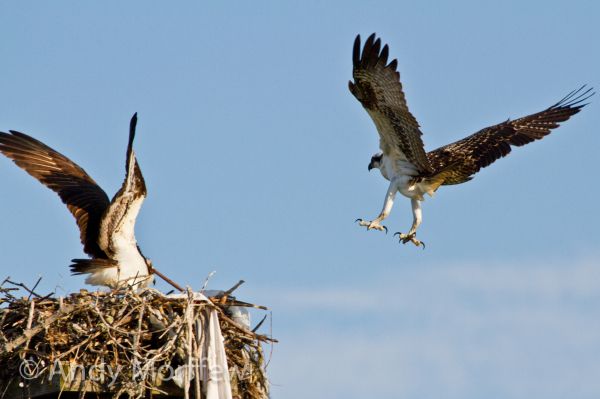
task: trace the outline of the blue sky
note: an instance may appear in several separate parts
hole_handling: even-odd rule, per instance
[[[336,1],[268,2],[36,2],[23,1],[0,3],[1,89],[0,130],[16,129],[32,135],[77,161],[112,196],[123,180],[128,121],[134,111],[140,113],[135,148],[150,192],[137,223],[138,242],[157,267],[182,284],[199,288],[210,271],[216,270],[209,287],[226,289],[242,277],[246,282],[237,295],[273,308],[273,333],[278,339],[269,368],[275,398],[347,398],[380,397],[417,398],[595,398],[599,396],[600,243],[597,181],[600,115],[597,100],[545,139],[519,149],[478,174],[471,183],[442,189],[424,204],[424,220],[417,236],[428,244],[426,251],[402,245],[380,232],[367,232],[352,223],[357,218],[376,217],[388,184],[378,173],[367,173],[367,165],[379,142],[372,121],[346,88],[351,75],[351,49],[355,34],[379,33],[397,59],[409,106],[423,128],[426,148],[433,149],[495,123],[542,110],[584,83],[600,88],[599,5],[594,1],[467,2]],[[82,256],[76,224],[55,195],[5,159],[0,159],[1,269],[15,280],[32,282],[43,275],[42,289],[65,294],[83,287],[83,278],[68,276],[69,259]],[[399,196],[387,224],[391,231],[405,231],[411,226],[410,201]]]

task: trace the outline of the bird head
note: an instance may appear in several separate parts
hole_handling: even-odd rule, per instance
[[[368,169],[369,171],[374,168],[380,168],[383,154],[381,153],[377,153],[373,155],[370,162],[368,166]]]

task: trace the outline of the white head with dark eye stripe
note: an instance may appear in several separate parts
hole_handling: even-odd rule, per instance
[[[374,168],[378,168],[378,170],[381,166],[382,159],[383,155],[383,153],[377,153],[373,155],[370,162],[368,166],[368,169],[369,171]]]

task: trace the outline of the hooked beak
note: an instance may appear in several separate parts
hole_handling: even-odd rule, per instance
[[[374,167],[373,162],[370,162],[368,166],[368,171],[372,170]]]

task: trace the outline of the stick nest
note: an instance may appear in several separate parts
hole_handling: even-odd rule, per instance
[[[236,302],[230,298],[211,298],[210,302],[195,299],[191,292],[185,297],[171,298],[153,289],[139,291],[128,289],[109,292],[90,292],[83,290],[63,298],[42,297],[32,292],[30,296],[18,298],[11,293],[15,288],[0,288],[0,379],[6,381],[22,379],[24,361],[36,370],[24,370],[41,378],[57,371],[50,367],[57,364],[72,364],[85,366],[101,365],[119,371],[110,387],[114,397],[124,395],[139,398],[153,394],[165,394],[168,384],[157,384],[159,380],[166,380],[163,374],[180,366],[195,364],[194,372],[185,376],[183,393],[172,382],[169,383],[187,398],[191,396],[203,398],[202,378],[194,378],[202,373],[198,360],[206,336],[201,332],[208,322],[210,310],[216,309],[223,338],[233,396],[239,399],[268,399],[268,388],[262,344],[275,341],[264,335],[258,335],[235,322],[227,315],[227,308]]]

